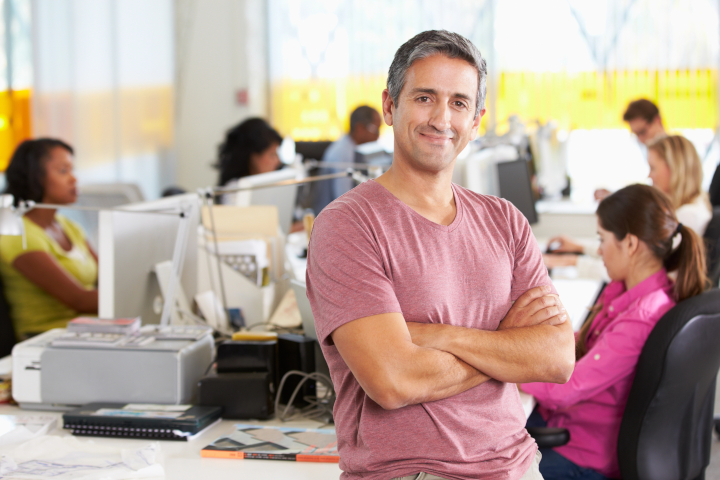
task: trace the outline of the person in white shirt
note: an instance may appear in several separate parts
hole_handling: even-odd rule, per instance
[[[350,132],[331,144],[323,155],[322,162],[328,164],[334,163],[347,164],[355,162],[355,150],[358,145],[378,140],[381,123],[380,114],[373,108],[369,106],[359,106],[350,115]],[[332,201],[351,190],[355,185],[355,181],[351,178],[341,178],[316,183],[313,187],[312,202],[313,211],[317,215]],[[323,168],[318,174],[330,174],[344,171],[347,167]]]
[[[648,163],[650,167],[649,177],[653,185],[667,195],[673,204],[678,221],[702,237],[712,216],[712,209],[706,192],[702,191],[702,164],[696,149],[690,141],[680,135],[672,135],[658,138],[648,144]],[[595,245],[579,243],[565,236],[551,238],[548,244],[554,252],[544,255],[545,265],[549,268],[574,265],[578,267],[578,276],[597,277],[596,260],[570,255],[558,255],[562,253],[576,253],[595,255],[597,249]]]
[[[647,99],[639,99],[629,103],[627,108],[623,115],[623,121],[627,122],[629,128],[640,143],[646,146],[654,141],[667,135],[662,120],[659,109],[656,104]],[[612,193],[606,189],[602,188],[595,191],[595,199],[599,201]]]

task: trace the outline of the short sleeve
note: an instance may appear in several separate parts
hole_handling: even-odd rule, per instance
[[[329,345],[333,343],[329,335],[339,327],[349,322],[360,318],[387,313],[401,313],[400,305],[394,292],[393,285],[385,270],[378,246],[369,227],[363,225],[349,214],[335,209],[325,209],[314,224],[308,251],[308,261],[306,277],[308,298],[312,308],[319,341]]]
[[[527,220],[517,208],[508,202],[508,217],[510,224],[510,230],[513,234],[514,246],[515,251],[511,297],[513,301],[530,289],[540,286],[548,285],[552,286],[552,282],[549,277],[547,269],[544,264],[541,251]],[[552,293],[557,293],[554,288]]]
[[[22,236],[14,236],[0,235],[0,257],[2,261],[8,264],[12,264],[16,258],[23,254],[36,251],[47,252],[51,252],[51,247],[49,239],[37,226],[27,221],[24,221],[26,244],[25,248],[23,245],[23,240]]]

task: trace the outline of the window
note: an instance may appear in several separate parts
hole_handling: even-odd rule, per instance
[[[31,136],[31,88],[33,79],[32,58],[30,0],[0,0],[0,171],[4,171],[17,144]]]

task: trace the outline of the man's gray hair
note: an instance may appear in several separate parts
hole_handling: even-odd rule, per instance
[[[387,82],[387,87],[395,105],[397,107],[400,94],[404,85],[407,71],[415,61],[424,58],[437,54],[441,54],[449,58],[459,58],[466,61],[478,71],[478,87],[475,113],[476,117],[484,106],[486,95],[487,70],[486,63],[481,54],[472,42],[461,35],[443,30],[430,30],[418,34],[400,47],[397,51],[389,70]]]

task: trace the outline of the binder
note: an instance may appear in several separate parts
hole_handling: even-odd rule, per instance
[[[135,438],[184,441],[190,439],[207,427],[219,420],[221,415],[221,408],[183,405],[132,404],[100,403],[91,403],[63,415],[63,426],[77,436],[96,436],[122,438]]]

